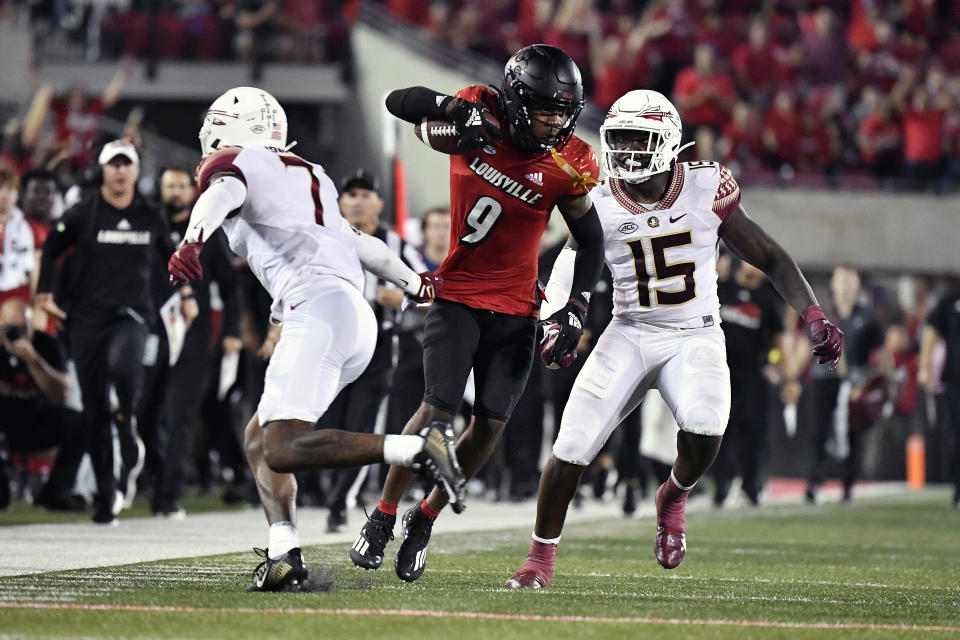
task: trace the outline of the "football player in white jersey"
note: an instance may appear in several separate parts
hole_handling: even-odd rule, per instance
[[[378,331],[373,312],[363,297],[364,268],[399,286],[416,303],[431,301],[442,282],[429,272],[417,275],[378,239],[353,229],[340,215],[336,189],[322,168],[287,151],[287,120],[281,105],[268,93],[257,88],[239,87],[228,91],[211,104],[199,136],[204,157],[197,169],[197,181],[201,194],[194,205],[187,233],[167,265],[172,281],[183,282],[203,278],[200,256],[204,240],[222,226],[232,250],[244,259],[272,297],[271,321],[282,324],[282,332],[267,368],[263,395],[245,433],[245,448],[270,527],[269,542],[249,590],[304,590],[307,576],[294,523],[296,483],[292,472],[316,468],[354,466],[382,462],[410,467],[441,485],[455,505],[460,502],[464,479],[455,456],[452,426],[436,421],[416,435],[379,435],[313,428],[339,391],[362,373],[372,356]]]
[[[673,569],[685,555],[685,505],[689,490],[708,469],[720,446],[730,407],[730,385],[723,334],[719,324],[716,263],[719,237],[745,260],[764,271],[787,302],[802,313],[821,363],[837,363],[842,351],[843,333],[826,319],[803,275],[787,252],[748,217],[740,204],[740,190],[729,170],[715,162],[677,163],[682,131],[677,109],[660,93],[636,89],[613,104],[601,129],[601,164],[608,178],[590,193],[600,216],[605,238],[605,259],[614,279],[614,316],[579,374],[562,417],[559,433],[541,478],[532,548],[522,567],[506,584],[513,588],[542,588],[552,581],[555,554],[568,507],[583,472],[621,420],[634,410],[649,388],[656,386],[678,422],[678,455],[669,478],[656,493],[657,527],[653,549],[662,567]],[[567,300],[573,251],[565,249],[557,260],[547,290],[547,300]],[[557,329],[546,325],[542,356],[551,367],[549,346]],[[554,310],[545,302],[540,317],[548,317]]]

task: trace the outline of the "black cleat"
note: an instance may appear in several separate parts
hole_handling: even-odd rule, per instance
[[[277,560],[270,559],[267,549],[254,548],[255,552],[265,560],[256,567],[253,573],[253,582],[246,588],[247,592],[264,591],[300,591],[305,589],[308,575],[307,566],[303,560],[300,548],[293,548]]]
[[[421,577],[425,569],[426,554],[433,525],[435,518],[430,518],[423,513],[419,505],[415,505],[406,512],[402,519],[402,530],[403,540],[395,560],[395,570],[398,577],[407,582],[412,582]]]
[[[411,469],[439,485],[446,494],[455,513],[462,513],[465,508],[463,496],[466,481],[456,456],[454,434],[452,424],[435,421],[420,431],[419,435],[425,439],[424,448],[414,459]]]
[[[386,543],[394,538],[393,532],[396,516],[385,514],[377,508],[368,517],[368,521],[363,527],[357,539],[350,550],[350,557],[353,563],[358,567],[370,570],[377,570],[382,564]]]

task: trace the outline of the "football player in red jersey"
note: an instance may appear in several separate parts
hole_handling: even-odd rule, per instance
[[[389,93],[385,105],[394,116],[415,124],[428,120],[448,120],[455,124],[464,154],[450,156],[452,229],[449,255],[439,269],[445,285],[427,316],[424,337],[425,394],[421,406],[403,430],[408,434],[435,420],[450,421],[461,402],[468,374],[474,370],[476,393],[473,419],[457,444],[457,456],[467,477],[472,476],[489,456],[523,390],[533,361],[536,346],[538,245],[554,205],[559,209],[579,246],[569,301],[544,322],[549,325],[542,351],[547,362],[567,365],[573,361],[587,307],[587,296],[599,277],[602,258],[602,229],[588,194],[598,174],[598,161],[591,147],[572,134],[584,101],[579,68],[564,50],[540,44],[523,48],[508,60],[500,90],[475,84],[451,96],[418,86]],[[385,545],[393,536],[397,505],[413,476],[400,467],[390,468],[377,509],[373,511],[349,554],[357,566],[375,570],[382,563]],[[436,488],[426,499],[405,513],[402,524],[403,540],[394,563],[397,576],[409,582],[422,576],[432,523],[447,500]],[[484,116],[488,111],[502,124],[499,129]]]

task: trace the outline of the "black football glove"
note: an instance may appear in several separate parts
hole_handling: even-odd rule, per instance
[[[452,106],[448,113],[457,130],[460,137],[460,147],[468,149],[479,149],[493,140],[499,140],[503,137],[500,129],[484,117],[484,112],[490,112],[483,104],[470,102],[460,98],[455,98]]]
[[[572,296],[564,307],[541,322],[544,332],[544,336],[541,345],[541,359],[548,368],[554,369],[569,366],[577,357],[577,346],[583,334],[583,325],[587,310],[585,302]]]

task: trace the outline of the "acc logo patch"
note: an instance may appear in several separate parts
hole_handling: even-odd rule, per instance
[[[639,226],[637,224],[631,221],[629,221],[622,224],[618,227],[618,232],[625,234],[629,234],[635,232]]]
[[[251,127],[250,131],[255,134],[260,134],[264,132],[266,130],[264,126],[258,124]]]
[[[488,144],[482,147],[482,151],[490,155],[494,155],[496,154],[496,150],[493,146]]]

